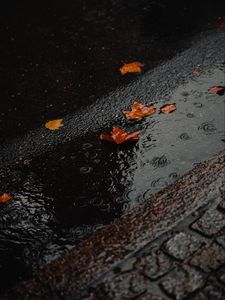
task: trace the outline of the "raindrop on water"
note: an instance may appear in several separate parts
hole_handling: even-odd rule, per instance
[[[88,174],[92,172],[93,168],[88,166],[84,166],[80,168],[80,173],[83,174]]]

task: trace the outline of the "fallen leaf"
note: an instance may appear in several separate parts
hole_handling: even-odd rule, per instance
[[[137,61],[134,62],[126,64],[123,65],[120,69],[121,74],[123,75],[127,73],[140,73],[141,71],[141,67],[142,67],[145,65]]]
[[[11,196],[6,193],[3,193],[0,197],[0,203],[3,203],[9,201],[11,198]]]
[[[62,121],[64,119],[54,119],[56,120],[49,121],[45,123],[45,127],[50,130],[57,130],[61,127],[63,126]]]
[[[171,103],[173,104],[167,104],[161,107],[160,109],[160,113],[170,113],[176,110],[176,103]]]
[[[116,127],[113,127],[111,135],[107,134],[104,133],[100,135],[100,139],[104,141],[113,142],[117,143],[115,144],[120,144],[124,142],[135,141],[139,139],[140,135],[140,131],[137,131],[132,133],[128,133],[128,132]]]
[[[199,68],[194,68],[192,71],[192,75],[197,77],[201,75],[201,69]]]
[[[223,95],[225,91],[225,87],[223,86],[214,86],[208,90],[209,95],[210,94],[214,94]]]
[[[140,103],[135,101],[132,105],[131,107],[131,111],[125,111],[123,112],[127,118],[127,119],[132,120],[136,120],[141,118],[147,116],[154,114],[156,111],[155,107],[153,105],[147,106],[144,105]]]

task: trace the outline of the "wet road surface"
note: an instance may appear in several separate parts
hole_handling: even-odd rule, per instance
[[[11,137],[16,137],[32,129],[41,127],[48,119],[58,118],[96,101],[100,97],[109,93],[117,87],[128,83],[138,76],[127,76],[121,77],[118,70],[124,62],[139,60],[145,63],[144,72],[169,59],[185,48],[189,47],[193,42],[192,38],[196,33],[206,29],[212,28],[224,12],[224,5],[222,0],[212,1],[197,1],[193,6],[193,1],[176,1],[172,4],[167,1],[123,1],[119,0],[109,1],[98,0],[92,1],[68,1],[64,3],[51,5],[48,1],[44,4],[39,2],[33,3],[26,1],[8,1],[0,9],[0,54],[1,94],[0,109],[0,137],[2,142]]]
[[[147,199],[152,194],[170,184],[201,161],[209,158],[224,147],[224,96],[210,95],[206,92],[212,85],[224,85],[224,32],[217,31],[198,33],[201,29],[208,28],[222,15],[218,5],[215,11],[207,9],[201,21],[197,13],[191,27],[186,27],[185,17],[190,17],[191,7],[187,5],[182,19],[180,13],[175,23],[165,17],[165,10],[169,8],[164,2],[147,4],[143,0],[143,6],[130,3],[127,15],[121,1],[115,1],[100,11],[95,8],[82,8],[83,14],[79,14],[86,27],[86,35],[91,22],[99,21],[98,27],[92,28],[96,36],[104,23],[116,28],[119,37],[114,40],[107,31],[101,38],[106,39],[111,48],[107,54],[99,54],[100,40],[96,45],[86,37],[97,52],[97,55],[87,55],[86,43],[81,43],[86,50],[80,50],[79,55],[80,63],[70,65],[76,52],[73,47],[56,47],[57,43],[48,43],[40,50],[38,38],[34,39],[22,56],[22,63],[18,63],[18,57],[9,64],[5,59],[7,93],[12,92],[10,86],[32,59],[40,57],[37,64],[43,63],[39,72],[31,65],[23,86],[19,78],[17,87],[12,87],[21,91],[13,100],[1,102],[2,139],[1,150],[1,180],[2,192],[8,192],[13,196],[13,200],[1,206],[0,217],[1,230],[0,237],[0,273],[5,275],[0,289],[7,288],[22,278],[27,278],[36,270],[77,244],[95,231],[127,211],[132,206]],[[168,115],[155,115],[140,122],[128,122],[123,117],[120,111],[127,109],[132,102],[138,99],[145,103],[154,103],[158,111],[160,106],[171,101],[177,103],[177,111]],[[115,123],[132,131],[137,129],[141,130],[141,139],[135,144],[116,146],[101,142],[98,137],[102,131],[108,131]],[[76,6],[68,14],[68,7],[64,12],[66,17],[59,19],[65,25],[57,27],[54,19],[59,15],[52,17],[52,25],[48,27],[47,9],[42,23],[45,29],[55,27],[56,40],[67,42],[61,36],[67,33],[71,39],[77,27],[78,37],[82,36],[84,30],[78,21],[73,23],[73,11],[80,12]],[[145,72],[159,64],[161,65],[153,70],[137,76],[121,77],[118,72],[121,61],[142,59],[146,66]],[[49,118],[59,117],[64,116],[64,126],[59,132],[53,133],[39,127]],[[6,57],[10,59],[15,51],[25,50],[17,45],[15,48],[9,46]],[[158,19],[151,19],[154,10],[165,18],[159,19],[166,25],[158,27]],[[40,36],[50,42],[50,33],[37,25],[41,32]],[[65,93],[61,79],[73,83]],[[192,76],[192,70],[197,67],[201,69],[202,74],[198,77]],[[61,77],[59,90],[52,82],[57,80],[57,76]],[[94,72],[100,76],[87,81],[88,76]],[[37,10],[37,20],[28,14],[31,21],[42,20]],[[42,51],[49,54],[49,60],[43,60]],[[17,127],[18,118],[23,118],[23,125]],[[161,63],[174,55],[174,59],[165,64]],[[29,6],[24,10],[17,8],[24,13],[29,12]],[[63,107],[62,98],[68,101]],[[105,61],[106,66],[101,67],[101,61]],[[191,48],[180,54],[183,48]],[[53,69],[50,77],[48,67]],[[110,94],[97,100],[101,95]],[[132,35],[125,38],[125,33]],[[82,62],[89,57],[89,62]],[[43,79],[42,74],[49,74]],[[23,87],[27,92],[21,93]],[[183,10],[183,6],[175,8]],[[12,106],[16,108],[12,114]],[[127,25],[131,26],[128,33]],[[75,82],[80,88],[74,87]],[[124,32],[119,29],[124,26]],[[30,132],[26,130],[37,128]],[[125,15],[125,20],[120,19]],[[112,41],[116,43],[114,48]],[[95,37],[91,30],[90,34]],[[100,62],[96,63],[98,57]]]

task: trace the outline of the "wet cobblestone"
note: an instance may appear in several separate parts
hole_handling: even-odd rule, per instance
[[[164,291],[177,300],[183,299],[191,293],[198,289],[202,287],[204,282],[203,278],[200,272],[186,266],[177,269],[172,272],[165,277],[160,283]]]
[[[146,277],[150,279],[155,280],[162,276],[168,272],[170,271],[173,266],[173,264],[169,257],[164,254],[160,249],[154,249],[149,255],[142,257],[140,261],[138,261],[137,266]]]
[[[182,260],[194,253],[194,252],[200,248],[200,246],[205,242],[199,238],[198,239],[192,235],[181,232],[180,232],[173,237],[164,244],[164,250],[170,255],[176,258],[176,259],[180,259]]]
[[[212,210],[210,209],[198,220],[194,223],[192,224],[191,228],[202,233],[207,236],[211,236],[214,234],[215,234],[221,230],[225,225],[225,218],[223,214],[216,210]]]
[[[206,285],[203,289],[201,293],[197,295],[194,299],[205,300],[220,300],[224,299],[224,288],[220,285],[214,280],[209,280],[206,284]]]
[[[115,275],[113,280],[107,281],[103,284],[100,287],[99,291],[97,291],[97,294],[99,299],[105,299],[106,295],[109,300],[131,299],[137,297],[145,293],[147,289],[148,282],[146,278],[135,271],[130,272],[132,273],[126,273],[116,276]]]
[[[221,247],[225,245],[225,230],[223,226],[225,215],[218,211],[219,207],[217,204],[219,197],[213,203],[209,204],[207,209],[203,208],[203,215],[200,210],[177,226],[183,228],[183,231],[178,232],[175,230],[167,233],[165,237],[139,254],[127,260],[122,265],[129,265],[131,268],[123,268],[127,271],[121,275],[120,272],[109,278],[106,281],[94,288],[92,296],[98,298],[89,298],[102,300],[107,296],[107,299],[139,299],[144,300],[151,299],[155,300],[168,299],[173,299],[180,300],[184,299],[197,300],[225,300],[225,273],[214,274],[216,271],[225,265],[225,248]],[[134,279],[138,287],[135,294],[132,287]],[[200,228],[205,230],[196,230],[198,225],[192,226],[197,223]],[[206,222],[210,222],[210,226],[206,226]],[[202,215],[199,220],[199,215]]]
[[[208,201],[205,205],[200,206],[188,214],[178,223],[148,243],[142,244],[142,247],[132,252],[126,257],[102,274],[101,277],[95,279],[80,292],[68,293],[68,289],[73,285],[73,279],[67,279],[64,272],[59,273],[52,285],[48,284],[52,280],[47,272],[44,278],[50,279],[45,281],[47,293],[51,289],[54,296],[55,291],[61,300],[131,300],[167,300],[171,299],[178,300],[225,300],[225,228],[224,224],[225,216],[225,212],[218,207],[221,197],[218,190]],[[24,298],[25,299],[51,299],[42,297],[43,294],[39,288],[34,290],[37,296]],[[8,298],[3,298],[4,300],[15,299],[23,299],[22,296],[25,289],[21,288],[19,297],[15,298],[13,290]],[[75,263],[70,265],[70,272],[72,272]],[[113,252],[111,249],[109,259],[112,257]],[[98,257],[93,255],[92,260],[96,260]],[[68,294],[63,294],[62,291],[66,290]],[[73,258],[70,254],[70,263]],[[39,277],[38,279],[43,281],[43,278]],[[114,224],[114,234],[116,228]],[[118,238],[118,243],[122,242]],[[121,252],[121,243],[119,249]],[[85,252],[85,258],[88,252]],[[60,265],[63,266],[63,260]],[[140,223],[136,223],[138,227]],[[150,230],[146,232],[150,234]],[[39,283],[35,286],[39,287]]]
[[[203,247],[197,252],[193,255],[193,256],[189,261],[190,264],[197,267],[201,268],[204,272],[209,272],[217,269],[224,264],[225,264],[225,250],[220,246],[214,242]]]
[[[223,199],[222,198],[219,205],[219,209],[220,208],[224,210],[225,210],[225,194],[224,192]]]
[[[225,284],[225,273],[220,276],[220,281]]]
[[[216,239],[219,244],[225,249],[225,232],[224,234],[217,237],[217,239]]]

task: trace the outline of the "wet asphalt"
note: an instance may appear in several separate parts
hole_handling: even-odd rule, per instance
[[[32,2],[24,0],[19,2],[11,0],[1,5],[0,16],[1,25],[0,30],[0,72],[1,76],[0,129],[1,143],[12,137],[17,137],[32,129],[39,128],[49,119],[62,117],[90,104],[119,86],[123,86],[139,76],[120,76],[119,69],[124,62],[139,60],[145,63],[144,72],[171,58],[184,49],[190,47],[194,35],[202,30],[214,27],[219,17],[224,16],[224,6],[223,1],[195,1],[175,1],[168,3],[168,1],[123,1],[119,0],[109,1],[98,0],[90,1],[67,1],[63,3],[55,3],[38,1]]]
[[[224,55],[225,33],[217,27],[218,19],[224,15],[223,1],[211,1],[194,3],[187,1],[171,5],[165,1],[106,1],[69,2],[62,5],[38,4],[32,7],[26,2],[6,6],[1,12],[1,74],[0,132],[1,192],[12,194],[13,200],[0,206],[0,274],[5,274],[0,289],[4,290],[22,279],[30,277],[36,270],[78,244],[98,229],[120,216],[132,207],[173,182],[200,162],[210,158],[224,147],[224,96],[210,95],[206,92],[212,85],[224,85]],[[121,112],[127,109],[135,99],[145,103],[154,103],[158,112],[161,105],[171,102],[177,102],[177,111],[168,115],[156,114],[141,121],[133,122],[125,120]],[[118,146],[104,143],[99,140],[99,133],[109,131],[114,124],[132,131],[141,129],[141,137],[138,143]],[[134,60],[142,61],[145,65],[142,74],[120,76],[119,69],[122,64]],[[49,132],[43,126],[46,120],[62,117],[64,125],[58,132]],[[193,68],[198,68],[202,71],[199,77],[192,75]]]

